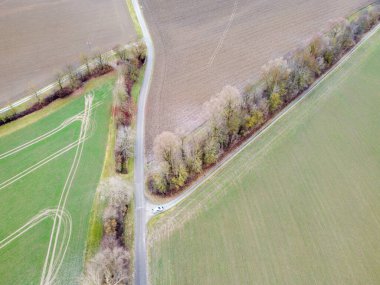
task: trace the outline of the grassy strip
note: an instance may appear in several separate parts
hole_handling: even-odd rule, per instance
[[[132,2],[132,0],[126,0],[126,1],[130,15],[134,25],[136,33],[137,33],[138,37],[139,38],[143,38],[143,35],[141,27],[137,18],[137,16],[134,9]]]
[[[146,66],[144,65],[139,71],[139,76],[132,89],[131,94],[132,97],[136,105],[138,103],[138,99],[140,94],[141,87],[143,83],[144,79],[145,72]]]

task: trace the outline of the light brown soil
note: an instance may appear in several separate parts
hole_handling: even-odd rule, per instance
[[[179,127],[187,132],[202,123],[201,111],[203,103],[229,83],[241,87],[257,77],[263,64],[269,60],[283,55],[328,25],[329,20],[348,15],[356,9],[369,3],[368,0],[250,0],[193,0],[168,0],[164,1],[146,0],[144,4],[144,12],[153,36],[156,53],[155,69],[147,108],[147,133],[146,142],[148,159],[151,159],[152,143],[156,135],[165,130],[175,130]]]
[[[137,37],[126,5],[125,0],[25,0],[0,0],[0,106],[10,103],[27,95],[26,91],[32,86],[40,88],[47,84],[52,82],[57,72],[63,70],[67,64],[78,64],[82,53],[88,54],[97,49],[104,51],[110,50],[117,44],[126,44]]]

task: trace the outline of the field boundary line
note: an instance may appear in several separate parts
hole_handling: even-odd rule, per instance
[[[330,75],[334,73],[349,60],[354,53],[360,48],[374,35],[380,30],[380,24],[378,24],[369,32],[348,52],[327,72],[311,85],[305,93],[300,95],[297,99],[290,104],[271,120],[266,123],[259,131],[246,141],[234,151],[228,154],[207,173],[195,184],[183,192],[180,196],[169,202],[162,204],[166,211],[174,207],[193,193],[202,185],[218,173],[225,166],[248,146],[259,138],[269,130],[272,126],[286,115],[313,92],[317,87],[325,81]],[[149,201],[150,207],[154,207],[161,204],[156,204],[150,201]],[[150,215],[148,216],[147,221],[155,215],[149,211]]]
[[[26,223],[18,229],[0,241],[0,250],[2,249],[15,240],[36,226],[47,218],[52,217],[53,217],[57,212],[60,219],[66,218],[67,220],[67,224],[71,224],[71,218],[69,214],[63,211],[58,211],[58,209],[47,209],[42,211],[38,214],[34,216]]]

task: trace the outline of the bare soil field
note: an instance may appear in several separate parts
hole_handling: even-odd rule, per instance
[[[0,0],[0,107],[8,104],[27,95],[26,91],[32,86],[39,88],[53,81],[55,74],[69,64],[79,63],[81,54],[88,54],[97,49],[104,51],[109,50],[117,44],[125,44],[136,38],[134,27],[129,15],[127,6],[124,0],[39,0]]]
[[[356,9],[372,2],[367,0],[308,0],[194,0],[168,0],[164,1],[146,0],[142,6],[152,34],[156,52],[155,67],[147,109],[147,133],[146,140],[148,159],[151,155],[152,143],[156,135],[165,130],[175,131],[180,125],[182,130],[189,131],[202,123],[201,105],[228,83],[241,88],[250,80],[254,80],[259,74],[261,67],[269,60],[283,55],[328,25],[328,21],[350,14]]]

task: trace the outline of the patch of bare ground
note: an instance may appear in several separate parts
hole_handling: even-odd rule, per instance
[[[62,70],[68,64],[79,63],[81,54],[89,54],[96,49],[103,51],[109,50],[117,44],[125,44],[137,37],[124,0],[83,0],[79,1],[71,0],[13,0],[11,1],[0,1],[0,104],[1,107],[27,95],[27,91],[30,87],[41,88],[54,80],[55,73]]]
[[[145,0],[143,4],[144,12],[153,36],[156,53],[154,74],[147,107],[147,128],[146,143],[148,160],[151,159],[153,139],[156,135],[166,130],[174,131],[180,127],[187,132],[200,125],[203,120],[201,114],[202,104],[228,84],[243,88],[247,82],[257,78],[263,64],[272,59],[283,55],[327,26],[329,20],[348,15],[358,8],[372,2],[367,0],[339,0],[335,1],[325,0],[271,0],[267,1],[259,0],[196,0],[192,1],[182,0],[169,0],[165,1]]]

